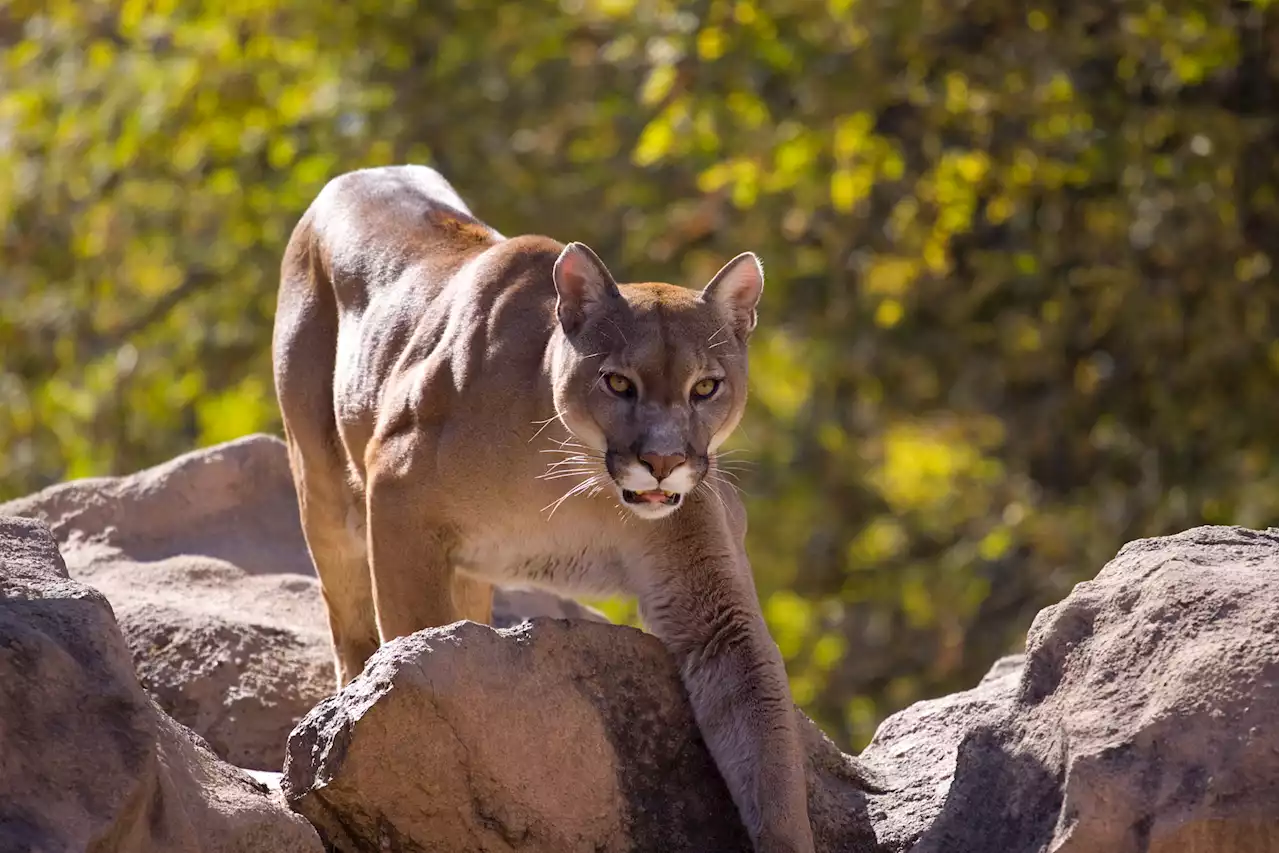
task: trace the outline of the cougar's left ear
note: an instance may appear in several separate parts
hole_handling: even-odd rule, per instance
[[[557,295],[557,316],[567,336],[576,333],[594,313],[605,310],[617,299],[621,298],[616,282],[600,258],[585,244],[573,242],[566,245],[556,262],[553,271],[553,280]]]
[[[757,319],[757,306],[762,293],[764,280],[761,262],[754,253],[744,252],[728,262],[712,279],[702,291],[702,299],[717,306],[734,331],[744,341],[755,327]]]

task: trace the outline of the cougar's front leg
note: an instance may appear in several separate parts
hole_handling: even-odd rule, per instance
[[[695,492],[688,505],[664,522],[663,547],[654,554],[637,590],[644,621],[676,657],[698,726],[737,806],[757,853],[812,853],[814,845],[808,812],[805,761],[783,660],[766,627],[742,549],[731,539],[724,513]]]
[[[369,559],[377,626],[382,643],[427,628],[450,624],[459,618],[453,597],[452,532],[433,516],[429,485],[433,479],[420,470],[415,449],[407,440],[380,446],[377,453],[371,454],[367,490],[367,527]]]
[[[489,624],[492,620],[492,606],[494,591],[493,585],[485,581],[455,571],[453,579],[453,601],[459,617],[483,624]]]

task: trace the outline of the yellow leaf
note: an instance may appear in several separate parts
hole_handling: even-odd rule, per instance
[[[876,310],[874,318],[876,325],[885,328],[891,328],[895,326],[901,321],[904,311],[902,303],[893,299],[886,299],[880,303]]]
[[[873,119],[870,113],[864,111],[841,117],[836,121],[833,136],[833,154],[838,159],[844,160],[851,159],[864,149],[873,126]]]
[[[268,150],[268,164],[275,169],[282,169],[292,164],[297,152],[297,147],[293,140],[287,137],[279,137],[271,141]]]
[[[594,4],[601,14],[611,17],[620,18],[629,16],[634,12],[635,4],[635,0],[595,0]]]
[[[704,28],[697,36],[697,51],[700,58],[705,61],[710,62],[718,59],[725,53],[727,40],[723,30],[714,26]]]
[[[978,183],[987,172],[989,165],[989,159],[985,152],[977,151],[972,151],[960,157],[957,166],[961,176],[971,183]]]
[[[632,159],[635,164],[641,166],[651,165],[663,159],[672,149],[675,139],[675,135],[669,115],[663,114],[651,121],[642,132],[633,152]]]
[[[754,95],[746,92],[737,91],[730,93],[726,100],[726,104],[732,112],[740,118],[747,127],[755,128],[764,124],[769,119],[769,112],[763,101]]]
[[[712,193],[719,190],[729,183],[733,174],[729,163],[717,163],[698,174],[697,183],[699,190],[705,193]]]
[[[773,636],[784,657],[791,658],[798,654],[811,629],[813,603],[788,590],[779,590],[768,597],[764,604],[764,615]]]
[[[877,256],[868,267],[863,280],[865,289],[871,294],[894,297],[901,296],[908,290],[920,271],[919,262],[914,259],[890,256]]]
[[[988,203],[986,210],[986,216],[989,221],[994,224],[999,224],[1008,220],[1012,215],[1014,211],[1014,207],[1013,203],[1009,197],[1001,195],[994,198]]]
[[[853,210],[857,201],[857,185],[853,170],[846,168],[839,168],[831,175],[830,190],[832,205],[838,212],[849,212]]]
[[[805,359],[806,354],[799,345],[784,333],[774,330],[757,331],[758,340],[753,338],[750,386],[752,396],[779,420],[788,421],[794,419],[809,396],[811,388],[811,373]]]
[[[1004,527],[998,527],[986,535],[979,544],[978,551],[982,559],[990,561],[998,559],[1006,553],[1012,544],[1012,537],[1009,530]]]
[[[814,665],[824,672],[829,671],[843,658],[846,647],[844,638],[837,634],[824,634],[814,645],[811,655]]]
[[[898,521],[888,516],[879,516],[866,525],[851,542],[848,548],[848,555],[851,562],[858,566],[874,566],[899,555],[908,544],[908,538]]]
[[[651,106],[661,101],[671,90],[677,77],[675,67],[669,64],[662,64],[656,66],[651,70],[642,87],[640,98],[642,104]]]

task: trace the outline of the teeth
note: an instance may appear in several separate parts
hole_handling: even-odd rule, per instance
[[[659,489],[640,491],[634,491],[623,489],[623,495],[624,499],[630,502],[639,502],[643,496],[658,494],[662,495],[665,503],[672,504],[681,498],[680,493]]]

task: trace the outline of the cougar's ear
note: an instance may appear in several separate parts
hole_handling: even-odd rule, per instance
[[[616,299],[621,298],[616,282],[599,257],[585,244],[574,242],[565,247],[556,262],[553,271],[554,284],[557,294],[557,317],[566,334],[572,335],[581,328],[593,313],[605,309]]]
[[[745,252],[726,263],[702,291],[702,298],[717,307],[737,336],[745,340],[756,326],[757,316],[756,308],[761,296],[764,282],[762,265],[758,257],[750,252]]]

